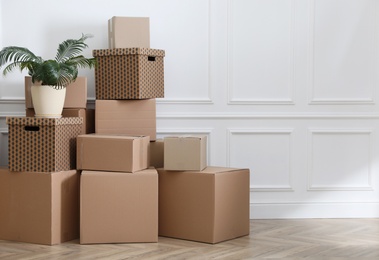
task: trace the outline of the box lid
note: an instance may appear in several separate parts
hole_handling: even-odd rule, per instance
[[[113,49],[103,49],[93,50],[93,55],[94,57],[101,56],[108,56],[127,55],[143,55],[160,56],[164,57],[165,55],[165,51],[163,50],[147,48],[115,48]]]
[[[6,117],[6,124],[11,125],[18,125],[39,126],[45,126],[66,125],[70,125],[83,124],[83,118],[81,117],[73,117],[51,118],[47,118],[27,117]]]

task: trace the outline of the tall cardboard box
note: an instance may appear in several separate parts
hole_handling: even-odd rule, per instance
[[[9,154],[9,170],[14,171],[47,172],[55,172],[76,169],[76,138],[82,130],[83,118],[79,117],[47,118],[23,117],[7,117],[6,122],[9,128],[8,148]]]
[[[95,134],[90,134],[86,135],[79,135],[77,138],[77,169],[88,170],[104,171],[135,172],[148,168],[149,154],[149,143],[150,141],[148,136],[109,135]]]
[[[82,130],[80,134],[84,134],[95,133],[95,110],[93,109],[86,109],[80,108],[74,109],[64,108],[62,112],[62,117],[79,117],[83,118]],[[35,116],[35,112],[33,108],[27,108],[26,111],[26,116],[29,117],[33,117]]]
[[[93,50],[93,55],[96,59],[98,64],[95,69],[95,85],[96,99],[101,100],[113,100],[163,98],[164,96],[164,61],[165,51],[163,50],[144,48],[118,48],[116,49],[107,49]]]
[[[5,168],[0,168],[0,240],[5,240],[50,245],[58,244],[75,239],[79,238],[79,173],[75,170],[50,173],[16,172],[11,172]]]
[[[82,76],[78,76],[77,79],[66,87],[66,95],[64,104],[64,108],[86,108],[87,104],[87,78]],[[25,76],[25,102],[26,108],[34,108],[31,93],[32,80],[31,76]]]
[[[145,100],[96,100],[95,121],[95,132],[99,134],[117,134],[140,135],[149,136],[151,141],[156,140],[156,99],[147,99]]]
[[[117,48],[131,48],[135,47],[150,48],[150,24],[149,17],[123,17],[115,16],[108,20],[108,29],[109,47],[110,49]]]
[[[170,136],[164,138],[164,168],[167,170],[195,170],[200,171],[204,169],[207,165],[207,137],[204,135],[183,135],[181,136]]]
[[[162,169],[158,169],[159,181],[159,235],[214,244],[223,241],[247,235],[249,234],[249,169],[238,169],[219,167],[208,167],[202,171],[169,171]]]
[[[105,172],[97,171],[83,171],[81,177],[80,222],[80,244],[108,243],[153,242],[158,242],[158,177],[156,169],[147,169],[136,173]]]

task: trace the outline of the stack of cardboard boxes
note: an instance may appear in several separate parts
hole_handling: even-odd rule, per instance
[[[164,97],[164,66],[163,62],[164,54],[163,50],[150,49],[149,18],[112,17],[109,21],[109,49],[94,50],[93,55],[97,58],[98,64],[95,70],[96,97],[95,106],[95,134],[81,135],[77,138],[77,168],[83,171],[81,175],[80,220],[80,244],[103,243],[152,242],[158,242],[158,175],[156,169],[149,167],[149,149],[150,141],[156,141],[156,105],[155,98]]]
[[[207,166],[207,136],[177,136],[164,138],[164,168],[158,169],[159,179],[159,235],[208,243],[216,243],[249,234],[249,170]]]
[[[31,77],[27,76],[25,80],[25,95],[26,117],[7,117],[6,121],[9,128],[9,163],[8,168],[0,168],[0,240],[9,240],[51,245],[79,238],[79,215],[80,211],[79,204],[80,175],[76,166],[76,139],[78,135],[94,132],[94,109],[86,109],[87,103],[87,77],[78,77],[75,82],[67,86],[64,107],[61,118],[35,118],[33,104],[31,96]]]
[[[80,237],[80,244],[140,242],[158,242],[158,235],[209,243],[216,243],[249,234],[249,170],[207,166],[207,136],[170,136],[156,140],[156,98],[164,96],[164,72],[163,65],[164,51],[150,49],[149,18],[135,17],[113,17],[109,22],[109,49],[92,51],[99,63],[95,71],[96,96],[94,117],[84,106],[68,105],[79,97],[78,93],[71,95],[68,87],[63,116],[75,116],[41,121],[32,117],[21,119],[8,118],[10,147],[9,167],[12,173],[5,169],[0,172],[0,239],[46,244],[56,244]],[[57,155],[66,154],[71,168],[76,158],[76,169],[81,171],[79,188],[79,175],[77,171],[55,166],[60,164],[60,157],[46,158],[54,149],[58,149]],[[34,115],[31,106],[30,95],[26,92],[27,115]],[[76,142],[66,136],[75,125],[77,130],[73,136]],[[52,168],[43,168],[47,173],[39,173],[39,166],[52,163]],[[36,155],[23,155],[29,145]],[[19,140],[20,135],[26,135],[26,145]],[[26,90],[31,86],[30,78],[26,78]],[[78,78],[75,84],[83,85],[80,81],[86,78]],[[42,161],[38,161],[38,154],[43,154]],[[50,144],[52,147],[42,147],[42,143]],[[32,172],[23,173],[36,165]],[[20,120],[26,120],[27,124],[20,124]],[[54,130],[44,130],[46,125]],[[91,127],[95,120],[95,131]],[[35,133],[43,135],[40,139]]]
[[[9,127],[9,168],[0,168],[0,240],[9,240],[52,245],[79,238],[79,204],[78,200],[79,190],[79,174],[76,169],[75,158],[76,137],[81,133],[83,119],[79,117],[69,117],[56,119],[50,118],[16,117],[7,117],[7,123]]]

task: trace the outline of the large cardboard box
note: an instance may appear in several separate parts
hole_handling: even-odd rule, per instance
[[[158,242],[158,177],[156,169],[147,169],[136,173],[128,173],[92,171],[83,171],[81,176],[80,223],[80,244],[108,243],[147,242]]]
[[[150,136],[150,140],[152,141],[156,140],[156,103],[155,99],[147,99],[145,100],[96,100],[95,121],[95,132],[101,134],[117,134],[140,135]]]
[[[158,169],[159,181],[159,235],[164,236],[209,243],[216,243],[247,235],[249,234],[249,169],[237,169],[218,167],[208,167],[203,171],[167,171],[163,169]]]
[[[95,69],[96,99],[103,100],[128,99],[137,99],[160,98],[164,98],[164,58],[165,54],[164,50],[151,49],[145,48],[119,48],[115,49],[107,49],[93,50],[93,56],[96,57],[98,64]]]
[[[79,109],[63,109],[62,113],[62,117],[79,117],[83,118],[83,121],[81,134],[84,134],[95,133],[95,110],[93,109],[83,109],[77,108]],[[29,117],[33,117],[35,116],[35,112],[33,108],[27,108],[26,111],[26,116]]]
[[[196,170],[200,171],[204,169],[207,165],[207,137],[203,135],[196,136],[194,135],[183,135],[181,136],[170,136],[164,138],[164,168],[167,170]]]
[[[87,102],[87,78],[82,76],[78,76],[76,81],[70,84],[66,88],[66,95],[64,104],[64,108],[86,108]],[[25,102],[26,108],[34,108],[32,99],[31,94],[32,78],[29,76],[25,76]]]
[[[164,143],[163,139],[158,139],[158,140],[150,142],[150,166],[154,167],[155,168],[163,168],[164,166]]]
[[[110,135],[94,134],[90,134],[88,135],[79,135],[77,138],[77,169],[88,170],[104,171],[135,172],[148,168],[149,154],[149,137],[145,136]]]
[[[9,130],[8,146],[9,158],[9,170],[14,171],[47,172],[55,172],[76,169],[76,137],[81,133],[82,129],[83,118],[79,117],[51,118],[19,117],[7,117],[6,120]]]
[[[121,17],[115,16],[108,20],[108,28],[109,48],[132,48],[137,47],[146,48],[150,48],[150,28],[149,17]]]
[[[5,168],[0,168],[0,240],[7,240],[40,244],[51,245],[58,244],[75,239],[79,238],[79,173],[75,170],[50,173],[16,172],[11,172]]]

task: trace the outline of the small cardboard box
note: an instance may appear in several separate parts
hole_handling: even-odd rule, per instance
[[[77,169],[87,170],[104,171],[131,172],[136,172],[148,168],[149,152],[149,143],[150,141],[148,136],[109,135],[95,134],[90,134],[88,135],[79,135],[77,138]]]
[[[118,48],[132,48],[137,47],[146,48],[150,48],[150,24],[149,17],[119,17],[115,16],[108,20],[109,49]]]
[[[79,117],[83,118],[82,130],[80,134],[84,134],[95,133],[95,110],[93,109],[83,109],[79,108],[77,109],[63,109],[62,113],[62,117]],[[29,117],[33,117],[35,116],[35,112],[33,108],[27,108],[26,111],[26,116]]]
[[[250,194],[249,185],[249,169],[237,169],[218,167],[208,167],[202,171],[167,171],[163,169],[158,169],[159,181],[159,235],[214,244],[223,241],[247,235],[249,234],[249,198]]]
[[[155,99],[147,99],[145,100],[96,100],[95,121],[95,132],[101,134],[117,134],[140,135],[150,136],[150,140],[153,141],[156,139],[156,103]]]
[[[83,171],[81,176],[80,221],[80,244],[109,243],[148,242],[158,242],[158,177],[156,169],[147,169],[136,173],[89,171]]]
[[[118,48],[116,49],[109,49],[93,50],[93,56],[97,58],[98,65],[95,69],[96,100],[108,100],[164,98],[164,60],[165,52],[162,50],[143,48]]]
[[[195,170],[200,171],[204,169],[207,165],[207,136],[184,135],[182,136],[172,136],[164,138],[164,168],[167,170]]]
[[[5,168],[1,168],[0,173],[0,240],[5,240],[50,245],[59,244],[68,241],[79,238],[79,173],[75,170],[50,173],[16,172],[11,172]]]
[[[66,88],[66,95],[64,104],[64,108],[86,108],[87,102],[87,78],[79,76],[76,81],[70,84]],[[26,108],[34,108],[32,99],[31,94],[32,78],[29,76],[25,76],[25,102]]]
[[[163,139],[161,139],[154,141],[150,142],[150,166],[157,168],[163,168],[164,166],[164,143]]]
[[[6,122],[9,128],[8,148],[9,154],[9,170],[14,171],[47,172],[55,172],[76,169],[76,137],[81,133],[82,129],[83,118],[79,117],[47,118],[23,117],[7,117]]]

